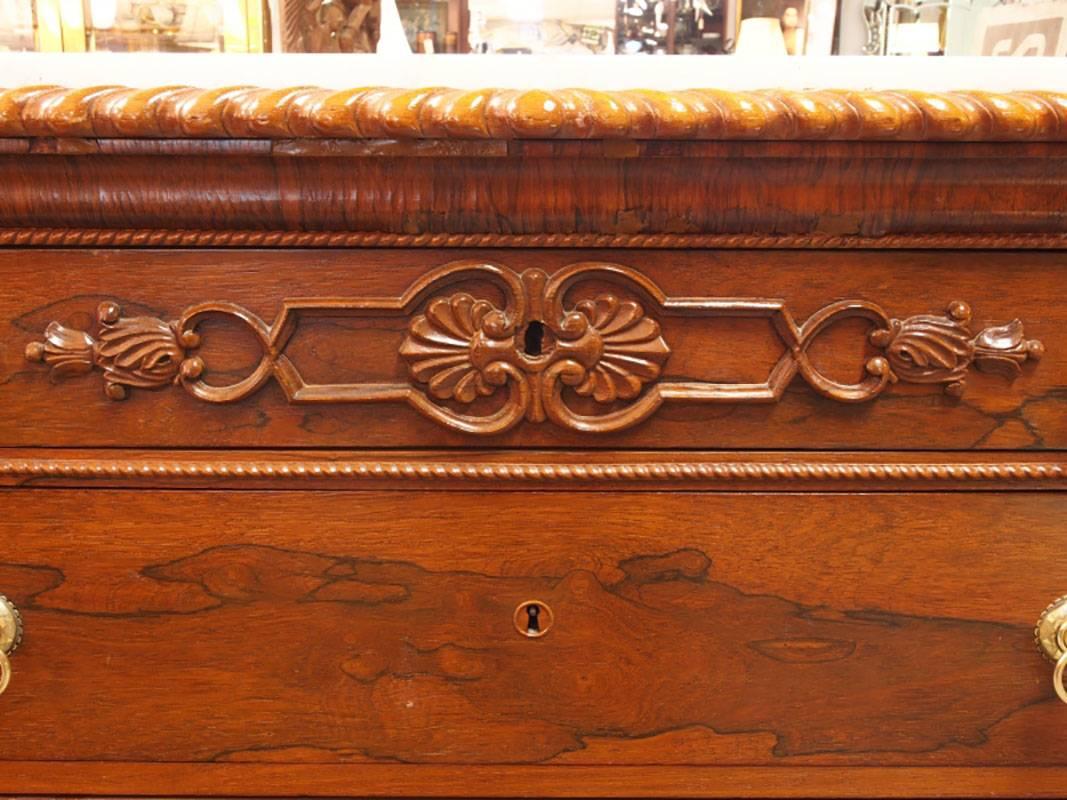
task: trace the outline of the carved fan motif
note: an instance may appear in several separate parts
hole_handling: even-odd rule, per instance
[[[148,317],[136,317],[117,321],[102,328],[95,349],[96,363],[105,371],[105,380],[114,384],[142,388],[152,388],[164,386],[173,382],[177,376],[184,352],[172,327],[163,321]]]
[[[417,382],[426,384],[431,395],[439,399],[452,399],[466,403],[472,402],[479,396],[490,396],[503,381],[503,375],[490,368],[495,356],[500,357],[500,348],[510,346],[514,339],[491,339],[485,331],[487,321],[500,318],[501,312],[490,302],[464,293],[431,301],[424,315],[417,316],[409,326],[409,333],[400,349],[400,355],[408,362],[410,374]]]
[[[613,295],[602,295],[593,300],[583,300],[576,305],[575,311],[584,316],[599,340],[598,353],[584,380],[574,388],[579,395],[591,396],[600,403],[612,403],[618,399],[631,400],[639,394],[643,385],[658,378],[663,365],[671,353],[660,333],[660,324],[645,315],[642,307],[634,301],[621,301]]]

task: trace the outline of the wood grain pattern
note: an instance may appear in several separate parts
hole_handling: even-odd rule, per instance
[[[671,92],[568,90],[485,90],[360,88],[341,91],[302,87],[283,89],[162,87],[143,89],[104,86],[70,90],[50,85],[0,90],[0,136],[219,138],[330,138],[653,139],[832,140],[1067,141],[1067,95],[1039,91],[998,94],[982,92],[927,93],[916,91],[783,91],[735,92],[707,89]]]
[[[1067,96],[1052,93],[504,91],[21,87],[0,92],[0,589],[23,607],[27,631],[0,714],[0,795],[210,796],[1064,797],[1067,726],[1031,630],[1038,612],[1061,594],[1067,453],[1067,271]],[[515,417],[515,426],[476,438],[398,404],[338,403],[337,386],[372,395],[397,385],[416,391],[447,419]],[[567,380],[556,397],[509,406],[505,387],[535,383],[562,350]],[[546,607],[552,629],[536,640],[516,632],[516,610],[531,599]],[[647,418],[626,411],[666,387],[684,389]],[[597,414],[626,423],[593,438],[576,430]],[[703,402],[709,386],[719,391],[776,402]],[[492,266],[434,283],[454,263]],[[568,284],[580,261],[600,265]],[[326,403],[291,403],[309,389]]]
[[[489,516],[479,493],[458,493],[445,505],[433,494],[410,493],[399,516],[395,494],[329,492],[151,493],[48,491],[48,516],[17,519],[18,495],[1,494],[0,537],[19,536],[19,557],[0,562],[0,581],[25,614],[26,636],[1,713],[6,729],[20,732],[0,742],[0,759],[19,761],[320,763],[477,763],[587,765],[1059,766],[1065,739],[1043,660],[1032,645],[1032,622],[1061,578],[1042,568],[1061,551],[1062,495],[776,495],[644,494],[543,495],[535,525],[506,524],[530,515],[525,493],[496,493]],[[551,605],[557,622],[543,639],[526,640],[511,627],[512,610],[532,596]],[[29,791],[2,771],[4,792]],[[854,527],[831,524],[841,514],[862,522]]]
[[[980,236],[961,246],[979,246],[995,236],[1053,236],[1043,246],[1061,246],[1067,218],[1061,197],[1067,181],[1067,150],[1062,143],[997,145],[928,143],[708,143],[712,153],[675,152],[668,141],[659,156],[637,157],[582,153],[582,142],[550,143],[556,149],[498,158],[465,155],[436,158],[387,155],[362,157],[193,154],[0,155],[0,228],[32,228],[254,230],[267,232],[477,235],[701,235],[814,236],[813,247],[825,236],[876,240],[883,236]]]
[[[570,766],[516,765],[512,766],[466,765],[461,767],[434,765],[331,765],[328,771],[320,764],[194,764],[124,763],[119,771],[111,764],[48,762],[10,762],[4,765],[26,790],[44,794],[62,791],[92,792],[105,782],[109,793],[144,796],[161,786],[179,787],[182,793],[214,798],[227,791],[231,796],[290,797],[299,791],[301,797],[335,797],[359,793],[370,796],[471,797],[528,796],[533,790],[541,797],[573,798],[578,791],[595,798],[734,798],[754,794],[766,798],[870,798],[1044,798],[1060,798],[1067,770],[1061,767],[917,767],[682,767]]]
[[[566,424],[521,423],[477,437],[488,446],[673,447],[699,448],[1052,449],[1067,447],[1067,433],[1056,403],[1067,371],[1067,321],[1046,294],[1064,279],[1055,253],[961,255],[929,253],[660,253],[595,255],[592,263],[575,251],[510,251],[500,259],[559,289],[556,303],[569,310],[608,295],[654,319],[671,353],[636,400],[585,397],[567,384],[542,407]],[[133,251],[33,253],[66,292],[60,297],[28,271],[22,254],[0,254],[0,310],[12,323],[0,339],[0,419],[9,419],[8,445],[171,447],[394,447],[471,445],[474,425],[516,421],[534,407],[508,399],[521,378],[469,402],[432,398],[403,355],[406,340],[437,297],[464,295],[515,312],[517,270],[496,266],[494,253],[479,250],[455,262],[453,252],[365,250],[357,254],[338,251],[185,253],[156,251],[149,258]],[[156,326],[161,338],[104,358],[108,384],[170,386],[183,362],[197,366],[184,379],[196,398],[179,391],[133,392],[122,408],[109,407],[98,381],[79,379],[52,386],[22,352],[54,321],[55,342],[31,345],[30,355],[67,370],[83,369],[94,348],[77,331],[99,332],[88,315],[97,304],[118,302],[129,319],[166,320],[183,308],[190,324]],[[1015,316],[1026,319],[1026,339],[1044,342],[1049,354],[1011,380],[972,369],[962,398],[941,397],[934,387],[904,381],[932,379],[950,387],[979,353],[977,340]],[[978,315],[968,324],[948,315],[916,316],[897,331],[881,307],[911,313],[944,308],[953,297],[968,297]],[[1032,352],[1015,327],[996,337],[1006,352],[1028,360]],[[521,317],[546,322],[544,337],[566,339],[560,310]],[[904,378],[865,409],[826,398],[863,399],[884,389],[891,373]],[[432,413],[432,421],[399,403],[376,402],[416,394]],[[646,421],[595,438],[581,431],[631,424],[634,407]],[[230,298],[220,317],[199,303],[210,297]],[[903,361],[911,357],[935,358],[927,372]],[[572,263],[624,264],[579,272]],[[200,336],[199,350],[179,343],[179,335]],[[743,300],[773,290],[776,300]],[[852,307],[863,309],[863,319],[848,319]],[[357,280],[365,299],[351,298]],[[673,396],[658,410],[649,402]],[[205,405],[201,399],[237,401]],[[277,369],[286,392],[272,378]],[[869,373],[884,362],[889,371]]]

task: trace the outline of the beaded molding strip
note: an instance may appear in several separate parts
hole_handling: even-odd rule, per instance
[[[668,249],[683,248],[724,249],[1067,249],[1067,234],[977,234],[955,233],[933,234],[892,234],[880,236],[817,234],[616,234],[570,233],[514,234],[484,233],[430,233],[408,234],[366,231],[300,231],[35,228],[0,228],[0,246],[101,247],[349,248],[356,247],[441,248],[612,248]]]
[[[260,480],[313,479],[397,479],[411,481],[502,481],[526,483],[635,482],[883,482],[906,483],[985,482],[1046,482],[1063,480],[1067,472],[1061,463],[1035,462],[957,463],[903,462],[895,463],[785,462],[762,462],[652,461],[625,463],[474,463],[461,461],[264,459],[210,461],[185,458],[159,460],[131,459],[40,458],[0,460],[0,477],[18,478],[131,479],[237,479]]]
[[[1067,94],[1048,92],[991,93],[976,91],[933,93],[914,91],[732,91],[704,89],[677,91],[501,90],[361,88],[342,90],[303,87],[280,89],[233,87],[209,89],[176,86],[149,88],[32,86],[0,90],[0,137],[187,138],[293,139],[297,138],[404,139],[588,139],[984,141],[1067,141]]]

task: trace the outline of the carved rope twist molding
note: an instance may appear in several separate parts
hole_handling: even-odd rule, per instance
[[[640,462],[617,464],[585,463],[507,463],[477,464],[457,462],[389,461],[237,461],[223,462],[184,460],[155,461],[39,460],[0,461],[0,476],[20,478],[129,479],[336,479],[340,478],[445,481],[589,482],[722,481],[824,481],[833,482],[878,481],[901,482],[1044,482],[1064,479],[1064,466],[1050,463],[842,463],[820,462],[738,463],[677,462]]]
[[[159,247],[349,248],[353,247],[444,248],[494,247],[499,248],[606,248],[672,249],[683,248],[718,249],[907,249],[1067,249],[1067,234],[894,234],[878,236],[815,234],[615,234],[569,233],[515,234],[483,233],[431,233],[409,234],[366,231],[285,231],[152,229],[0,228],[0,246]]]
[[[244,400],[275,379],[291,403],[332,403],[405,402],[427,417],[455,431],[484,435],[505,432],[525,420],[534,424],[548,421],[577,432],[606,433],[629,428],[647,419],[665,402],[777,403],[796,375],[830,400],[852,403],[871,401],[895,381],[941,385],[949,395],[960,396],[971,367],[1015,378],[1025,362],[1042,357],[1042,343],[1026,339],[1019,319],[971,333],[969,305],[957,300],[945,312],[893,319],[877,304],[860,299],[831,302],[798,325],[783,300],[756,298],[670,298],[652,281],[631,267],[603,262],[578,262],[549,275],[535,268],[520,273],[493,263],[458,261],[427,272],[399,298],[288,299],[271,325],[238,304],[208,301],[188,308],[172,323],[150,316],[124,317],[117,304],[105,301],[98,310],[99,329],[92,333],[49,323],[43,340],[27,345],[26,359],[49,365],[53,380],[101,369],[108,397],[124,400],[130,388],[158,389],[176,383],[205,402],[226,403]],[[397,351],[411,378],[404,383],[310,384],[285,350],[304,316],[355,316],[385,313],[407,317],[407,335]],[[662,378],[671,351],[655,315],[766,319],[783,346],[782,353],[762,383],[730,383]],[[224,386],[207,382],[199,325],[211,316],[223,316],[248,327],[262,350],[258,365],[244,378]],[[869,322],[868,344],[877,352],[864,362],[865,378],[846,384],[822,374],[808,358],[808,347],[830,325],[853,317]],[[583,284],[594,284],[600,293],[571,301],[572,290]],[[467,288],[473,283],[491,287],[494,300]],[[646,299],[655,307],[652,315],[637,299]]]
[[[342,138],[559,139],[828,140],[1067,141],[1067,95],[1053,92],[1023,91],[999,94],[977,91],[934,93],[915,91],[729,91],[716,89],[603,91],[585,89],[533,90],[423,88],[419,89],[363,88],[340,90],[305,87],[278,89],[235,87],[208,89],[169,86],[143,89],[112,86],[71,89],[54,86],[34,86],[0,90],[0,137],[187,138]]]

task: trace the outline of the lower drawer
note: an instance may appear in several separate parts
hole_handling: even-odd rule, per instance
[[[1058,493],[788,494],[465,492],[48,490],[0,491],[0,589],[23,610],[25,640],[12,659],[14,677],[0,704],[0,794],[489,795],[1045,795],[1067,793],[1067,708],[1053,696],[1049,667],[1033,644],[1033,620],[1067,585],[1062,568],[1067,497]]]

